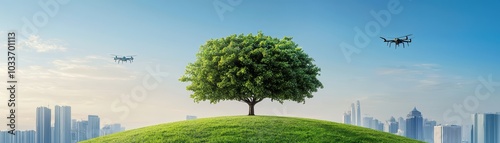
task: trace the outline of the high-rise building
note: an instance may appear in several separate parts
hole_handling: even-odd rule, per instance
[[[462,130],[460,126],[454,125],[437,125],[439,126],[434,126],[434,143],[461,143],[462,141]]]
[[[356,118],[356,114],[355,105],[353,102],[351,105],[351,118],[350,116],[351,120],[351,124],[354,125],[358,125],[359,126],[357,123]]]
[[[428,143],[433,143],[434,141],[434,126],[436,126],[436,121],[425,119],[424,120],[424,126],[423,124],[424,132],[424,141]]]
[[[55,129],[53,123],[51,126],[51,143],[54,143],[55,135],[54,137],[55,133]]]
[[[386,127],[385,131],[393,134],[397,134],[398,133],[399,125],[395,118],[393,117],[391,117],[386,123]]]
[[[406,127],[406,121],[403,117],[399,117],[398,120],[398,127],[399,127],[398,131],[398,135],[405,136],[407,135],[405,135]]]
[[[471,138],[470,139],[471,135],[471,125],[463,125],[461,126],[462,130],[462,143],[469,143]]]
[[[399,132],[401,136],[405,136],[406,126],[406,121],[403,117],[399,117],[398,120],[398,128],[399,126],[398,131]]]
[[[370,128],[372,127],[373,119],[373,117],[371,117],[365,116],[363,119],[363,127]]]
[[[473,124],[472,129],[472,138],[471,143],[500,143],[500,115],[498,114],[488,113],[480,114],[482,113],[477,113],[472,115],[472,120]]]
[[[88,115],[88,120],[87,139],[91,139],[94,138],[99,137],[100,133],[100,118],[96,115]]]
[[[87,133],[88,125],[88,121],[84,120],[80,120],[82,121],[77,121],[76,124],[76,142],[87,140]]]
[[[72,119],[71,122],[71,143],[76,143],[77,141],[77,121],[76,119]]]
[[[383,122],[379,122],[377,127],[376,130],[383,131],[384,131],[384,123]]]
[[[56,105],[55,108],[55,113],[54,115],[55,119],[54,130],[54,134],[53,143],[71,143],[71,107],[69,106],[60,106]]]
[[[51,112],[49,108],[45,107],[37,107],[36,112],[36,142],[39,143],[51,143]]]
[[[374,118],[372,121],[370,128],[376,130],[378,130],[379,124],[379,120]]]
[[[359,126],[361,126],[361,118],[362,120],[361,115],[361,111],[360,104],[359,100],[356,102],[357,106],[357,110],[356,115],[357,113],[356,118],[357,122],[355,123]]]
[[[351,124],[351,113],[352,112],[348,111],[344,113],[343,116],[343,123],[346,124]]]
[[[423,118],[421,112],[418,111],[415,106],[415,108],[407,115],[406,124],[406,132],[405,130],[406,137],[422,141],[424,141],[423,126]]]

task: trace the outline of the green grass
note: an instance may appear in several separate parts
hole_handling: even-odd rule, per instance
[[[100,137],[85,141],[82,143],[101,143],[112,142],[121,143],[144,142],[150,143],[179,142],[235,142],[239,143],[246,142],[281,142],[285,143],[300,142],[307,142],[320,143],[324,142],[345,143],[420,143],[417,141],[388,133],[360,127],[327,121],[311,119],[288,117],[264,116],[229,116],[225,117],[205,118],[193,120],[162,124],[136,129]]]

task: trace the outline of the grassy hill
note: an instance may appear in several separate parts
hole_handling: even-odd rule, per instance
[[[324,142],[347,143],[419,143],[419,141],[412,140],[407,138],[387,133],[365,128],[326,121],[311,119],[287,117],[265,116],[230,116],[226,117],[205,118],[193,120],[176,122],[146,127],[109,135],[85,141],[82,143],[98,143],[113,142],[120,143],[143,142],[159,143],[168,142],[263,142],[284,142],[288,143],[295,142],[312,142],[317,143]]]

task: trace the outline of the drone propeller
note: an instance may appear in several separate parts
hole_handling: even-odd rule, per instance
[[[405,37],[403,38],[406,38],[403,40],[408,40],[412,38],[415,38],[413,37],[410,38],[409,36],[412,36],[414,34],[410,34],[402,37],[401,38]]]
[[[407,34],[409,35],[407,35],[399,37],[396,38],[403,38],[414,35],[412,34]]]

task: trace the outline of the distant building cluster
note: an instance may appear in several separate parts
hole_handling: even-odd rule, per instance
[[[353,125],[362,126],[361,123],[361,112],[360,103],[358,100],[356,103],[356,106],[353,102],[351,105],[351,110],[344,113],[343,120],[343,121],[345,124],[349,124]]]
[[[0,143],[75,143],[86,140],[119,132],[125,131],[125,127],[118,123],[112,124],[107,124],[102,127],[100,125],[101,122],[99,116],[95,115],[88,115],[87,120],[77,120],[71,118],[71,106],[60,106],[56,105],[54,109],[55,111],[53,115],[50,108],[46,107],[36,107],[36,125],[35,130],[30,130],[22,131],[16,130],[14,135],[9,134],[8,131],[0,131]],[[197,116],[191,115],[187,115],[185,120],[192,120],[197,119]]]
[[[28,130],[24,131],[15,131],[15,136],[14,136],[10,134],[6,131],[0,131],[0,143],[36,143],[35,140],[35,131],[33,130]]]
[[[19,131],[15,131],[16,135],[12,135],[7,133],[7,131],[0,131],[0,143],[74,143],[98,137],[102,135],[106,135],[118,132],[124,131],[126,129],[119,124],[104,125],[104,126],[101,130],[100,126],[100,118],[96,115],[88,115],[87,120],[79,120],[71,119],[71,106],[58,106],[56,105],[54,109],[54,116],[51,116],[51,110],[47,107],[38,107],[36,110],[36,125],[35,130]],[[54,117],[53,121],[51,117]]]
[[[101,130],[101,131],[100,135],[102,136],[111,134],[124,131],[126,129],[120,125],[122,124],[111,124],[109,125],[105,125]]]
[[[356,104],[352,103],[349,111],[344,112],[343,117],[343,124],[349,124],[386,132],[422,141],[429,143],[462,143],[462,127],[457,125],[438,125],[436,121],[425,119],[420,111],[418,111],[416,107],[411,111],[407,114],[406,118],[400,117],[398,118],[390,117],[390,119],[385,122],[366,115],[366,113],[364,117],[359,116],[361,115],[360,102],[356,100]],[[487,143],[479,141],[473,143]],[[363,119],[362,122],[357,119]],[[500,143],[500,142],[491,142],[494,143]]]

